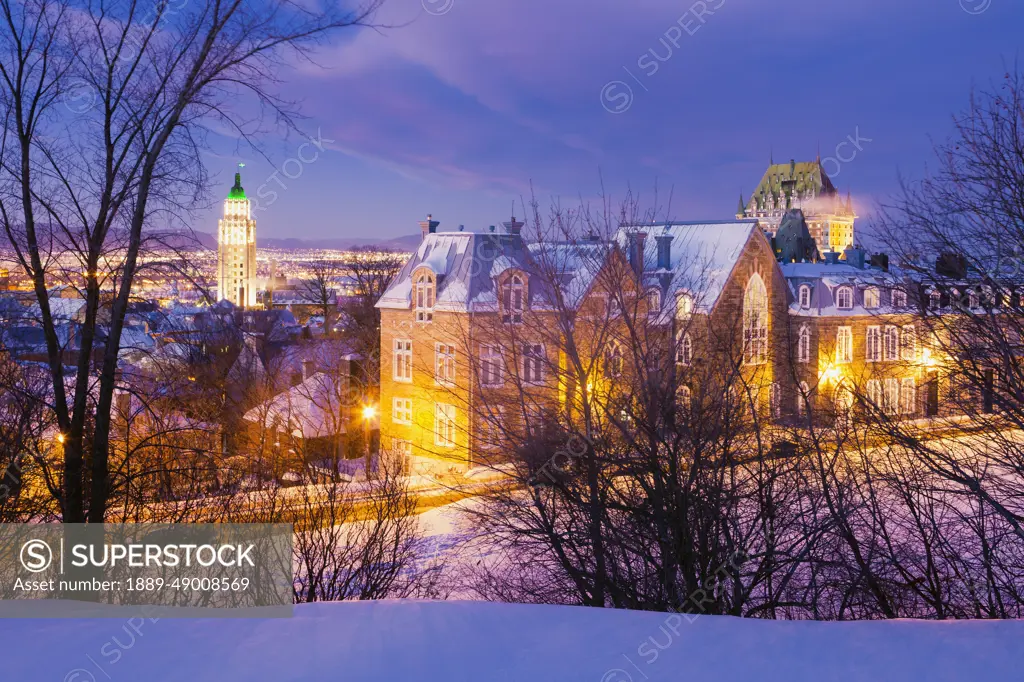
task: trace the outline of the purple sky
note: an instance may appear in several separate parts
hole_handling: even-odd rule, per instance
[[[285,94],[301,102],[306,119],[299,126],[312,137],[323,136],[324,152],[297,139],[267,143],[274,166],[248,152],[222,152],[209,163],[226,193],[235,161],[245,160],[244,184],[250,196],[263,195],[257,217],[260,237],[391,237],[418,232],[416,222],[430,212],[448,229],[480,229],[507,219],[512,207],[533,190],[542,202],[590,200],[602,190],[618,199],[629,186],[651,201],[657,185],[660,205],[678,219],[731,218],[741,190],[749,196],[773,152],[775,161],[813,160],[818,148],[840,191],[852,190],[862,214],[895,189],[897,174],[918,177],[930,161],[932,140],[949,134],[951,114],[964,108],[972,88],[1000,78],[1018,56],[1024,7],[1020,0],[705,0],[404,0],[388,0],[378,20],[395,28],[347,34],[318,57],[325,70],[307,64],[286,75]],[[218,205],[195,228],[215,232]],[[859,150],[851,144],[836,148],[849,137],[860,138]]]

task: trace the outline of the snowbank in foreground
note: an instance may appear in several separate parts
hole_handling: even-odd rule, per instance
[[[0,641],[5,645],[3,680],[87,682],[110,680],[144,680],[148,682],[317,681],[546,681],[629,682],[677,680],[788,682],[839,680],[843,682],[981,680],[1017,679],[1024,664],[1024,622],[921,622],[909,621],[842,623],[774,622],[703,616],[693,622],[660,614],[562,607],[509,605],[475,602],[390,602],[316,604],[298,607],[292,619],[240,621],[185,621],[165,619],[131,628],[121,619],[0,621]]]

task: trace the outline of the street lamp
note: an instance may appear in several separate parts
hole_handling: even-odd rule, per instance
[[[371,477],[372,460],[371,445],[371,431],[372,423],[377,414],[377,408],[371,404],[365,404],[362,409],[364,428],[365,460],[365,476],[368,481]]]

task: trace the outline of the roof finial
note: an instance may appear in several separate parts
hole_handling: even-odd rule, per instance
[[[770,146],[770,161],[769,166],[774,165],[773,156],[773,146]]]

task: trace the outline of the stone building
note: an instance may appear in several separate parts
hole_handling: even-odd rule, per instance
[[[852,200],[849,193],[844,201],[823,167],[819,158],[812,162],[771,163],[747,202],[741,195],[736,218],[753,218],[758,220],[770,238],[776,236],[785,215],[791,209],[801,209],[806,219],[809,230],[816,243],[818,251],[823,254],[830,251],[842,254],[847,247],[855,244],[854,226],[856,218]]]

